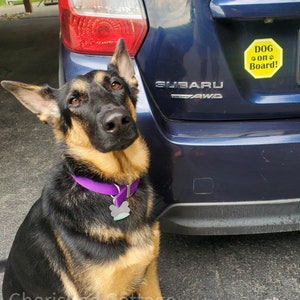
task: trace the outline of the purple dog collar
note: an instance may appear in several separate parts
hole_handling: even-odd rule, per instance
[[[113,201],[114,205],[110,206],[114,220],[120,220],[128,216],[130,211],[126,199],[133,195],[136,191],[138,187],[139,183],[139,179],[135,181],[130,185],[122,185],[112,184],[97,182],[85,177],[81,177],[72,175],[72,177],[78,184],[87,189],[91,191],[95,192],[99,194],[109,195],[113,197]]]

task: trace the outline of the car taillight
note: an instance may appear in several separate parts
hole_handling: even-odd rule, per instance
[[[123,38],[126,44],[127,49],[131,56],[135,56],[141,45],[148,30],[148,26],[142,2],[142,0],[59,0],[60,13],[61,33],[64,45],[70,50],[78,53],[91,54],[112,55],[114,51],[119,38]]]

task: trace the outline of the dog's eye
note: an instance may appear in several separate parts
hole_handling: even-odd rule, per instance
[[[78,107],[81,103],[81,99],[79,98],[71,98],[69,101],[69,106],[74,107]]]
[[[121,87],[121,83],[117,81],[113,81],[111,84],[111,88],[112,90],[116,90],[120,88]]]

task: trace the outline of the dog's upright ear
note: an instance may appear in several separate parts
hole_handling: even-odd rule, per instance
[[[109,69],[116,68],[120,76],[124,78],[129,85],[137,90],[138,84],[138,82],[135,76],[135,72],[133,63],[131,58],[126,48],[125,43],[123,39],[119,39],[117,43],[116,49],[114,53],[108,68]]]
[[[19,101],[22,104],[29,110],[37,116],[42,122],[50,124],[54,128],[60,118],[60,114],[57,102],[55,98],[55,90],[47,85],[43,86],[30,85],[18,82],[10,81],[2,81],[1,84],[4,88],[15,96]]]

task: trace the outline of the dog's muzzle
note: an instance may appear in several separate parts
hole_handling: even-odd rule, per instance
[[[134,142],[138,136],[138,132],[136,124],[129,112],[125,109],[121,107],[116,107],[105,112],[101,118],[101,121],[100,121],[102,129],[104,132],[106,137],[105,142],[102,148],[104,152],[115,150],[121,150],[126,148]]]

